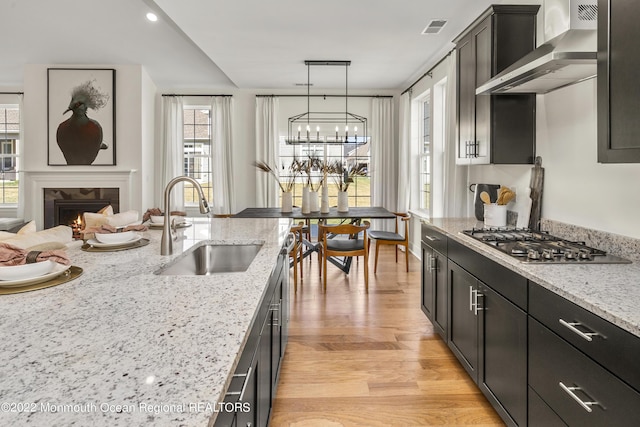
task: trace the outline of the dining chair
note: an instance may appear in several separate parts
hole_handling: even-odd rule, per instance
[[[374,275],[377,271],[379,249],[381,245],[395,245],[395,250],[396,264],[398,261],[398,246],[405,246],[406,270],[409,273],[409,221],[411,217],[409,213],[404,213],[394,212],[395,217],[395,232],[384,231],[380,230],[373,230],[369,232],[369,247],[374,240],[376,245],[374,268]],[[400,224],[403,223],[404,234],[400,234]]]
[[[367,230],[370,226],[369,221],[363,221],[362,225],[356,224],[349,224],[327,225],[320,222],[318,226],[319,251],[322,261],[320,268],[320,273],[323,278],[323,288],[326,293],[327,277],[327,262],[329,257],[353,257],[364,256],[364,267],[365,287],[368,291],[368,243]]]
[[[302,280],[303,274],[303,249],[304,251],[302,240],[304,226],[304,222],[300,221],[297,226],[293,226],[289,229],[295,236],[295,242],[293,247],[289,253],[289,256],[292,260],[294,279],[294,291],[297,292],[298,274],[298,262],[300,265],[300,277]]]

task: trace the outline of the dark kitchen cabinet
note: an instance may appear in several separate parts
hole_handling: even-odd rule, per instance
[[[530,398],[533,391],[566,425],[617,426],[637,425],[640,416],[640,374],[637,357],[640,352],[640,338],[631,334],[535,283],[529,283],[530,302],[529,317],[529,376]]]
[[[529,378],[531,387],[566,424],[572,426],[637,426],[640,419],[640,394],[608,371],[534,319],[529,318],[530,353]]]
[[[446,343],[447,339],[448,307],[448,299],[447,272],[448,260],[446,255],[447,251],[447,237],[425,224],[422,224],[422,273],[421,306],[423,311],[427,316],[433,325],[435,330],[442,338]]]
[[[449,327],[449,346],[458,359],[505,422],[509,425],[527,425],[527,312],[527,280],[458,242],[449,241],[449,252],[448,271],[450,308]]]
[[[474,300],[477,301],[478,283],[476,278],[456,264],[450,261],[448,266],[450,295],[449,346],[467,372],[477,384],[478,380],[478,330],[477,309],[474,313]]]
[[[476,88],[534,49],[536,45],[536,16],[539,5],[493,5],[455,40],[457,56],[457,102],[458,124],[457,164],[532,164],[535,157],[535,94],[502,95],[475,95]]]
[[[640,9],[636,1],[626,0],[598,0],[598,66],[597,93],[598,161],[602,163],[640,163],[640,122],[637,118],[640,107],[640,85],[638,85],[638,71],[640,67],[640,54],[637,48],[637,41],[640,36]]]
[[[289,280],[287,260],[288,260],[288,250],[284,248],[273,271],[263,299],[256,314],[254,325],[251,329],[239,362],[225,396],[224,403],[234,405],[235,412],[220,412],[215,421],[215,427],[256,427],[268,426],[273,401],[275,397],[281,361],[285,351],[288,333],[289,311]]]
[[[505,298],[486,285],[480,283],[475,304],[479,313],[479,358],[480,362],[478,384],[483,393],[488,396],[495,396],[494,406],[506,422],[513,425],[526,425],[527,415],[527,314]]]

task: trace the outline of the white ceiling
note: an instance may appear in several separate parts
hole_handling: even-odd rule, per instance
[[[0,87],[21,87],[24,64],[104,65],[115,64],[142,64],[161,91],[218,88],[274,89],[294,89],[297,83],[307,83],[305,60],[350,60],[348,83],[350,89],[405,89],[433,65],[453,47],[451,40],[491,4],[505,2],[486,0],[163,0],[0,0],[0,36],[4,42],[0,57]],[[309,81],[316,87],[336,88],[345,87],[345,67],[311,67]],[[444,19],[448,22],[440,34],[428,36],[420,34],[432,19]],[[157,23],[147,22],[145,13],[153,9],[161,16]]]

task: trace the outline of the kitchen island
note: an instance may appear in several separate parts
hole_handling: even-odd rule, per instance
[[[115,252],[86,252],[81,249],[82,241],[70,243],[68,251],[72,264],[84,270],[82,277],[55,287],[20,294],[0,296],[1,323],[0,394],[1,398],[0,425],[95,426],[207,426],[222,409],[221,403],[244,346],[256,312],[289,229],[290,219],[189,219],[193,226],[179,230],[173,256],[160,256],[161,229],[152,229],[143,233],[151,244],[139,248]],[[230,244],[262,243],[262,247],[246,272],[198,276],[174,276],[153,274],[194,246],[205,241]]]

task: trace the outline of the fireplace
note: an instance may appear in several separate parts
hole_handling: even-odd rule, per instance
[[[119,212],[119,188],[44,188],[44,228],[50,228],[59,225],[65,225],[72,226],[77,223],[77,219],[85,212],[97,212],[106,206],[111,205],[115,214]]]

